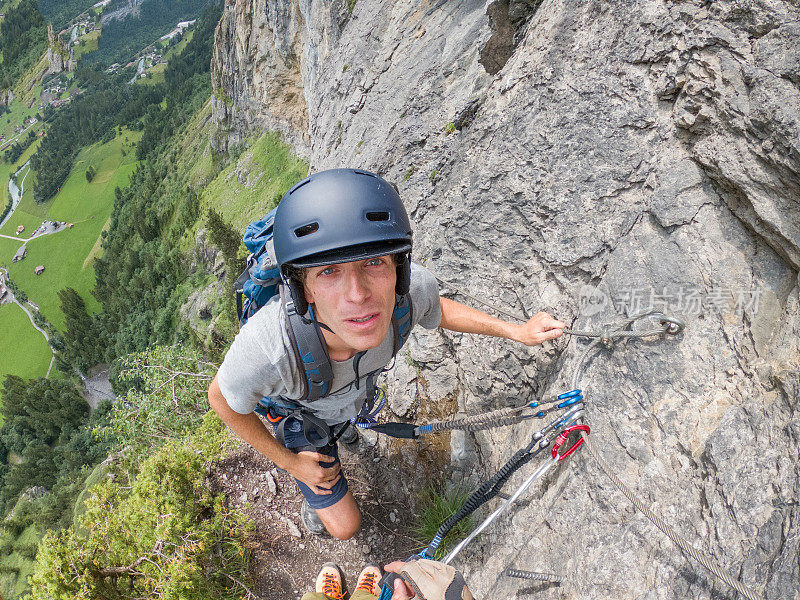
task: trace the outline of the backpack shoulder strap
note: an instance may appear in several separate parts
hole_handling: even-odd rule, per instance
[[[394,343],[393,356],[395,356],[410,337],[413,312],[413,308],[410,294],[396,295],[395,307],[392,316],[392,324],[394,332]]]
[[[333,375],[330,360],[322,334],[317,323],[308,321],[297,314],[291,297],[285,286],[281,283],[279,290],[282,303],[287,319],[287,328],[297,364],[302,367],[304,375],[303,388],[303,398],[308,401],[315,400],[325,395],[329,390]]]

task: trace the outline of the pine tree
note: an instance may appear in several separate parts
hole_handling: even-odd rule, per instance
[[[222,252],[226,265],[226,280],[232,285],[238,274],[238,252],[241,241],[241,236],[229,225],[224,220],[215,210],[209,208],[207,216],[207,223],[211,242]]]
[[[64,358],[83,372],[101,360],[102,350],[97,342],[99,338],[95,329],[94,323],[87,310],[83,299],[71,286],[58,291],[58,296],[61,302],[61,309],[66,318],[66,332],[64,338]]]

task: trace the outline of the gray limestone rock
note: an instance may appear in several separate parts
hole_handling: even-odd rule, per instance
[[[275,480],[272,475],[267,471],[264,475],[269,493],[274,497],[277,493],[277,486]]]
[[[797,2],[758,0],[608,2],[604,0],[482,1],[358,0],[351,15],[343,0],[283,0],[255,5],[239,0],[227,3],[217,35],[212,69],[220,148],[237,143],[253,128],[278,129],[315,170],[345,166],[364,167],[397,183],[415,226],[414,258],[448,281],[446,295],[509,319],[459,292],[463,291],[522,319],[546,310],[578,329],[594,329],[652,305],[685,320],[687,329],[676,338],[627,341],[593,355],[580,380],[595,446],[614,471],[668,523],[766,600],[800,599],[798,482],[800,478],[800,307],[800,103]],[[537,598],[733,599],[735,593],[684,556],[618,492],[586,452],[580,451],[552,472],[457,559],[476,597],[528,597],[526,583],[499,575],[507,567],[554,572],[570,580],[567,587],[542,587]],[[416,332],[387,380],[393,410],[402,415],[473,414],[568,389],[586,343],[565,338],[532,349],[501,339],[437,332]],[[454,478],[487,478],[528,440],[538,422],[449,438]],[[510,488],[532,472],[532,465],[513,477]]]

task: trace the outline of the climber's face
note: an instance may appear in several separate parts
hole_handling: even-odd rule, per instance
[[[334,333],[322,330],[332,360],[346,360],[358,352],[377,347],[386,338],[390,325],[395,303],[396,267],[391,254],[364,260],[308,268],[305,273],[304,284],[306,300],[313,305],[317,319],[329,327]]]

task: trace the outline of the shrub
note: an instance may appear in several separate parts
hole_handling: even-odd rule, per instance
[[[208,464],[220,459],[228,431],[214,412],[208,411],[198,431],[181,440],[171,440],[143,462],[137,472],[120,473],[115,479],[106,479],[93,488],[84,513],[79,519],[83,533],[77,533],[73,527],[59,533],[48,533],[41,544],[39,558],[33,577],[30,600],[70,599],[87,597],[124,599],[161,597],[166,598],[242,598],[251,557],[246,543],[252,527],[249,522],[225,507],[224,494],[214,494],[205,481]]]

